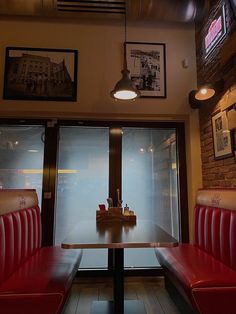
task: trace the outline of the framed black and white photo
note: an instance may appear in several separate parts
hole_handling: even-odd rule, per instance
[[[231,134],[229,128],[228,130],[228,125],[227,116],[225,111],[219,112],[212,116],[212,125],[213,135],[214,149],[215,159],[220,159],[228,157],[233,156],[232,143]]]
[[[56,49],[36,48],[6,47],[4,87],[3,99],[35,100],[70,101],[76,101],[77,95],[77,75],[78,51],[70,49]]]
[[[141,97],[153,97],[166,98],[166,69],[165,44],[161,43],[150,43],[130,42],[126,42],[126,54],[128,70],[130,71],[130,76],[137,89],[141,92]]]

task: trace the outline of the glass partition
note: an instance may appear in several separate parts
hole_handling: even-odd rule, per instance
[[[44,131],[44,126],[25,126],[5,125],[0,127],[0,188],[3,189],[9,188],[30,189],[36,189],[38,195],[39,203],[41,205],[42,193],[43,160],[44,152],[44,145],[43,141]]]
[[[122,139],[122,155],[120,149],[120,137],[117,146],[115,164],[118,173],[122,172],[122,192],[123,206],[127,205],[134,211],[138,219],[148,219],[152,220],[177,239],[179,239],[179,165],[177,157],[178,148],[176,142],[176,129],[174,125],[173,128],[153,128],[123,127],[119,135]],[[98,204],[105,203],[109,193],[109,127],[75,126],[62,126],[59,130],[58,163],[50,166],[50,173],[52,173],[57,165],[57,184],[55,212],[54,244],[60,245],[69,232],[75,227],[78,221],[95,220]],[[0,126],[0,188],[36,188],[41,205],[42,193],[44,144],[45,127],[34,125],[4,125]],[[125,249],[125,268],[146,268],[159,266],[153,249]],[[107,250],[85,250],[80,268],[85,269],[108,268],[108,257]],[[110,187],[113,188],[112,183],[111,177]],[[52,144],[56,143],[51,138]],[[122,166],[120,169],[120,157]]]
[[[60,245],[63,240],[67,235],[76,225],[77,221],[82,221],[91,220],[95,222],[96,212],[99,203],[105,203],[108,196],[108,180],[109,158],[109,128],[84,127],[60,127],[60,137],[58,159],[58,176],[57,189],[55,239],[55,244]],[[107,250],[99,249],[97,250],[93,249],[91,250],[84,250],[83,256],[80,268],[103,268],[107,267]]]
[[[176,238],[179,239],[178,202],[178,176],[178,163],[176,159],[176,135],[174,129],[167,129],[163,130],[159,129],[135,128],[123,128],[122,147],[122,193],[123,203],[128,205],[135,213],[138,219],[146,219],[154,221],[165,230]],[[129,249],[125,251],[125,267],[156,267],[158,263],[153,249]]]

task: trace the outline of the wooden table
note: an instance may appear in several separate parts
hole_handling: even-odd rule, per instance
[[[138,220],[136,224],[137,225],[123,224],[119,222],[115,223],[97,223],[94,221],[84,221],[79,223],[76,228],[63,242],[61,246],[65,249],[94,248],[107,248],[114,249],[114,273],[113,275],[114,301],[97,301],[92,303],[92,314],[106,314],[110,313],[121,314],[142,314],[146,313],[144,305],[142,301],[124,301],[124,248],[174,247],[178,245],[177,240],[172,237],[162,229],[150,221],[142,221]]]

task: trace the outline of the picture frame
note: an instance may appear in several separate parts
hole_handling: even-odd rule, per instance
[[[214,151],[215,159],[221,159],[233,156],[232,140],[230,131],[228,128],[228,123],[227,118],[226,111],[221,111],[219,112],[218,112],[212,116],[212,129],[213,135]]]
[[[164,43],[156,43],[134,42],[126,42],[126,56],[127,64],[131,79],[136,87],[140,91],[141,97],[158,98],[167,98],[166,91],[166,47]]]
[[[16,47],[6,47],[4,84],[3,99],[22,100],[35,100],[58,101],[77,101],[77,76],[78,54],[78,50],[68,49],[36,48]]]

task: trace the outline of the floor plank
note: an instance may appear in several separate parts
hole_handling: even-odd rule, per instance
[[[70,296],[68,300],[65,308],[64,309],[63,314],[75,314],[76,312],[79,299],[80,292],[79,287],[79,285],[73,283]]]
[[[138,298],[137,294],[134,287],[131,285],[125,284],[124,293],[126,301],[127,300],[137,300]]]
[[[100,286],[99,289],[99,300],[103,301],[104,300],[112,300],[113,298],[113,288],[111,283],[106,284],[105,282],[105,284]]]
[[[164,279],[161,277],[129,277],[125,279],[125,299],[130,300],[140,300],[144,301],[145,309],[146,307],[147,314],[181,314],[173,303],[164,287]],[[92,301],[103,300],[112,300],[113,296],[113,284],[111,278],[102,278],[98,279],[88,278],[83,278],[82,280],[76,279],[72,287],[72,291],[63,314],[89,314],[91,309]]]
[[[164,287],[162,288],[158,288],[154,287],[154,290],[156,294],[158,300],[161,305],[164,312],[164,313],[171,314],[179,314],[179,312],[175,305],[169,296],[168,292],[166,291]]]
[[[79,298],[77,307],[76,314],[89,314],[90,312],[92,301],[97,301],[98,299],[98,287],[95,287],[91,282],[91,286],[93,286],[89,288],[87,287],[81,287],[80,290]]]
[[[144,302],[147,313],[148,314],[164,314],[164,313],[160,304],[153,289],[154,288],[149,286],[151,285],[146,285],[146,287],[143,283],[137,286],[136,285],[136,290],[138,297],[138,299],[145,301]]]

